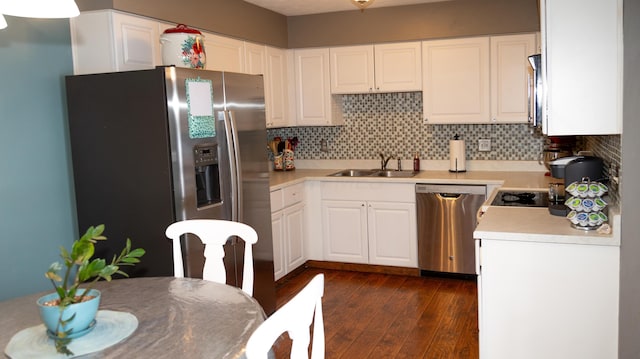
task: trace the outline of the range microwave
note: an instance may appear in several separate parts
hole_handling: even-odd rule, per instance
[[[543,116],[542,112],[543,104],[543,95],[544,97],[541,54],[536,54],[528,57],[529,62],[533,70],[533,75],[529,82],[529,87],[528,96],[529,94],[528,118],[529,124],[534,127],[541,127]]]

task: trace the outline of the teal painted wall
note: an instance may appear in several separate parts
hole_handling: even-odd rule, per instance
[[[69,155],[64,84],[64,76],[72,73],[72,60],[68,19],[42,20],[6,16],[9,27],[0,31],[0,273],[0,300],[45,290],[52,289],[44,274],[50,264],[58,259],[58,249],[61,245],[68,246],[77,235],[71,164]]]

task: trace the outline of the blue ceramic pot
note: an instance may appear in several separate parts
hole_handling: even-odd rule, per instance
[[[95,319],[99,306],[101,294],[98,290],[93,289],[89,291],[88,295],[96,297],[92,299],[84,302],[69,305],[64,311],[62,317],[65,321],[72,317],[75,313],[75,317],[64,327],[59,330],[64,331],[71,329],[71,337],[79,337],[89,332],[95,324]],[[51,334],[55,335],[60,317],[60,311],[58,306],[46,306],[42,304],[59,298],[58,293],[52,293],[41,297],[37,301],[41,318],[45,326]],[[83,293],[85,289],[78,289],[78,293]]]

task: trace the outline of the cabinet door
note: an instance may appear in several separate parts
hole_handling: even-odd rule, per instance
[[[422,75],[421,42],[408,42],[406,43],[398,43],[375,45],[375,90],[379,92],[397,92],[422,91]]]
[[[495,36],[490,38],[491,50],[491,121],[499,123],[528,123],[528,97],[529,81],[532,75],[527,56],[535,54],[535,34],[526,34],[522,35]]]
[[[209,33],[203,33],[205,40],[204,40],[207,59],[206,64],[206,69],[216,71],[226,71],[242,73],[245,73],[244,46],[244,42],[239,40],[224,37]]]
[[[115,50],[115,40],[113,36],[111,11],[92,11],[90,12],[83,12],[78,16],[69,19],[74,73],[75,75],[116,71]]]
[[[374,71],[374,48],[371,44],[370,45],[354,46],[330,48],[331,74],[331,94],[344,94],[367,93],[375,90]]]
[[[287,93],[288,89],[287,66],[286,50],[270,47],[266,47],[266,62],[265,85],[265,97],[266,107],[267,127],[282,127],[291,125],[289,121],[288,98]]]
[[[159,39],[159,33],[160,23],[154,20],[113,12],[113,29],[115,41],[115,49],[116,71],[124,71],[146,69],[150,69],[161,64],[161,53]]]
[[[426,41],[422,43],[423,79],[423,102],[425,122],[430,123],[480,123],[489,122],[489,37]]]
[[[322,201],[323,240],[325,256],[325,260],[353,263],[368,263],[367,220],[367,214],[365,202],[357,201]]]
[[[616,358],[618,334],[618,304],[619,248],[614,246],[579,245],[552,243],[521,242],[512,240],[482,240],[480,249],[481,275],[480,309],[481,313],[480,342],[481,358],[501,359],[514,358],[528,359],[549,358]]]
[[[549,135],[589,135],[620,134],[622,130],[622,85],[623,81],[622,0],[545,0],[541,3],[542,56],[547,88],[547,103],[543,110],[543,118],[546,114],[546,123],[543,119],[543,132]]]
[[[416,212],[415,205],[411,203],[368,202],[368,228],[369,250],[369,263],[372,264],[411,267],[417,268],[417,241]]]
[[[290,273],[293,270],[304,264],[306,260],[304,249],[305,232],[304,207],[303,202],[284,209],[285,250],[285,269],[286,273]]]
[[[295,82],[297,116],[296,124],[302,126],[317,126],[342,124],[341,111],[337,111],[337,99],[333,98],[330,93],[329,54],[329,48],[323,48],[319,49],[294,50]]]
[[[284,227],[283,216],[283,211],[273,212],[271,217],[272,229],[273,257],[274,271],[274,275],[276,281],[281,278],[286,274],[285,270],[284,241],[284,237],[285,233],[283,227]]]
[[[255,74],[264,75],[266,72],[266,49],[264,45],[260,45],[251,43],[245,43],[244,48],[245,69],[246,73],[251,74]]]

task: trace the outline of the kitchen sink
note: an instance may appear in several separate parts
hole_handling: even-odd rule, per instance
[[[407,170],[379,170],[374,173],[374,176],[383,177],[411,177],[415,176],[416,172]]]
[[[372,170],[362,169],[347,169],[328,175],[334,177],[397,177],[411,177],[415,176],[416,172],[410,171],[384,170],[370,169]]]
[[[338,177],[363,177],[370,176],[377,172],[378,170],[356,169],[346,169],[329,175],[329,176]]]

